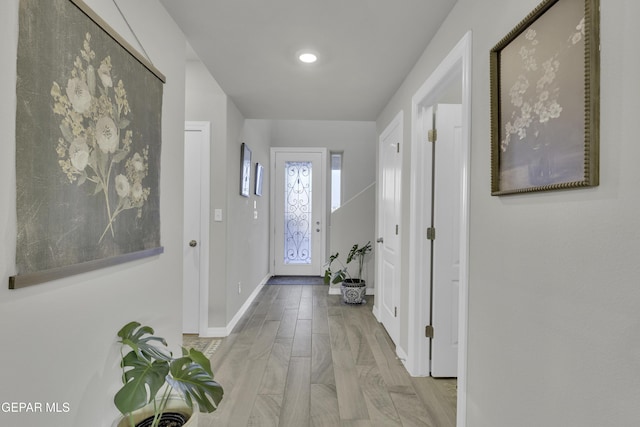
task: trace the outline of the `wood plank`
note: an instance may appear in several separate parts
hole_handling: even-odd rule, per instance
[[[370,347],[367,339],[364,333],[360,322],[356,319],[353,318],[345,321],[345,329],[349,343],[356,365],[374,365],[376,361]]]
[[[391,392],[390,395],[402,422],[402,426],[410,427],[441,427],[431,418],[415,393],[401,393]]]
[[[329,326],[328,321],[327,306],[313,306],[312,321],[312,333],[325,334],[329,334]]]
[[[431,418],[438,427],[455,427],[456,423],[456,410],[457,400],[456,379],[444,379],[428,377],[423,377],[419,378],[411,378],[412,384],[420,400],[425,407]]]
[[[310,357],[292,357],[290,361],[283,401],[280,413],[279,427],[308,427],[310,423],[310,378],[311,362]],[[235,427],[237,424],[229,424]]]
[[[367,406],[370,419],[374,425],[380,425],[392,427],[402,427],[402,423],[391,398],[389,392],[377,366],[372,365],[368,366],[358,366],[358,379],[360,383]]]
[[[276,395],[257,395],[248,423],[248,426],[253,427],[278,427],[279,423],[279,415],[282,403],[282,396]],[[215,425],[211,427],[220,427]]]
[[[366,404],[358,379],[358,375],[352,355],[349,350],[332,350],[332,355],[334,366],[335,379],[341,420],[364,419],[369,419],[369,416]]]
[[[337,397],[335,386],[322,384],[311,384],[310,421],[311,427],[334,427],[339,424],[340,420],[339,415],[339,411]]]
[[[339,424],[340,427],[386,427],[381,425],[376,426],[369,420],[341,420]]]
[[[388,343],[384,337],[385,333],[382,331],[377,331],[366,336],[371,350],[373,354],[381,374],[387,386],[394,391],[405,391],[412,388],[409,375],[401,361],[397,357],[394,350],[390,349]]]
[[[218,408],[213,414],[212,420],[213,425],[238,426],[247,426],[251,411],[247,408],[252,408],[257,395],[258,388],[267,364],[267,359],[262,359],[249,361],[246,356],[238,362],[245,367],[240,374],[235,386],[230,390],[227,389],[226,383],[221,382],[225,391],[225,395]]]
[[[311,296],[307,297],[302,297],[300,300],[298,316],[298,319],[307,319],[311,320],[313,315],[313,300]]]
[[[214,370],[215,378],[223,387],[226,393],[231,391],[242,373],[245,369],[246,359],[247,361],[246,355],[249,353],[250,345],[246,343],[240,343],[236,341],[233,346],[229,351],[228,354],[223,363],[214,367],[212,364],[212,369]]]
[[[297,320],[297,308],[292,309],[285,309],[280,323],[280,327],[278,331],[277,338],[293,338],[295,333],[296,326]]]
[[[262,381],[259,391],[260,394],[280,395],[284,394],[292,346],[292,339],[276,339],[273,345],[272,349]]]
[[[328,334],[312,334],[312,347],[311,370],[311,383],[314,384],[335,385],[335,376],[334,374],[330,338]]]
[[[254,314],[251,318],[246,324],[244,328],[239,332],[238,339],[238,343],[248,344],[252,344],[256,337],[262,327],[263,323],[265,322],[266,312],[259,314]]]
[[[303,285],[305,286],[301,286],[301,297],[304,298],[312,298],[313,296],[313,285]]]
[[[328,316],[329,329],[330,333],[331,341],[331,346],[333,350],[343,351],[346,350],[350,351],[349,341],[345,330],[344,319],[340,316]]]
[[[284,300],[279,299],[275,299],[271,304],[264,320],[281,320],[284,313],[286,304]]]
[[[297,323],[293,341],[292,353],[292,357],[311,357],[312,351],[311,339],[312,337],[311,328],[312,320],[300,319],[297,322]]]
[[[313,285],[313,306],[322,306],[326,307],[327,305],[328,286],[324,285]]]
[[[265,359],[269,357],[274,342],[280,325],[280,321],[265,321],[259,333],[251,347],[249,355],[249,359],[255,360],[256,359]]]

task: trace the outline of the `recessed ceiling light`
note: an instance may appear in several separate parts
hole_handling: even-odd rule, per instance
[[[313,63],[317,61],[317,55],[311,52],[306,51],[308,52],[301,52],[298,56],[298,58],[301,62],[309,64]]]

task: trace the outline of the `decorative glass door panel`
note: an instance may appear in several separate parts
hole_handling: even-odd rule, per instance
[[[273,250],[274,275],[321,275],[321,268],[324,261],[325,227],[325,181],[326,149],[274,149],[272,151],[272,164],[274,169],[273,202],[274,209],[273,216],[274,243]]]
[[[310,264],[312,252],[311,242],[312,238],[312,162],[286,161],[285,166],[285,184],[284,229],[285,233],[284,260],[284,264]]]

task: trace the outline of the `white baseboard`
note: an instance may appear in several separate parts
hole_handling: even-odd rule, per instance
[[[229,334],[226,327],[214,327],[212,328],[207,328],[205,332],[200,334],[199,336],[201,337],[212,338],[220,338],[228,336]]]
[[[341,295],[341,291],[340,286],[331,286],[330,285],[328,294],[331,295]],[[367,287],[366,294],[367,295],[375,295],[375,288],[373,287]]]
[[[406,352],[403,348],[398,345],[396,345],[396,354],[399,360],[401,360],[405,365],[405,363],[408,358],[408,356]]]
[[[268,273],[254,290],[226,327],[216,327],[207,329],[205,335],[200,334],[205,337],[225,337],[229,335],[245,313],[246,313],[250,306],[271,276],[272,275]]]
[[[372,313],[378,322],[381,323],[381,318],[379,316],[379,312],[378,307],[374,305],[373,310],[372,308]]]

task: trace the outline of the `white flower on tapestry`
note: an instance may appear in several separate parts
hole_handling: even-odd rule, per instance
[[[537,138],[545,125],[561,116],[563,108],[559,101],[560,89],[556,77],[561,66],[560,59],[562,50],[571,48],[585,37],[585,22],[583,18],[576,27],[576,32],[570,35],[565,46],[541,61],[537,55],[538,35],[535,29],[530,28],[523,33],[524,43],[518,51],[521,61],[523,72],[518,76],[508,92],[511,104],[514,108],[509,120],[504,124],[504,131],[501,143],[501,151],[506,152],[510,144],[515,141],[521,141],[529,136],[533,137],[532,149],[537,150],[549,143],[550,139],[541,142]]]
[[[148,146],[139,152],[132,152],[133,133],[130,129],[130,109],[124,82],[114,77],[110,55],[96,63],[96,54],[91,48],[91,34],[87,32],[79,55],[75,59],[64,92],[59,83],[54,81],[51,90],[53,101],[52,111],[61,118],[59,127],[62,135],[58,140],[55,149],[58,156],[58,164],[70,184],[74,183],[78,186],[89,185],[93,186],[89,197],[103,197],[108,220],[99,242],[108,234],[115,238],[113,224],[122,212],[137,208],[137,217],[142,217],[142,209],[150,193],[150,188],[144,186],[143,181],[148,174]]]
[[[95,127],[95,133],[97,142],[100,149],[105,153],[114,153],[119,145],[119,135],[114,121],[110,117],[106,116],[99,119]]]

